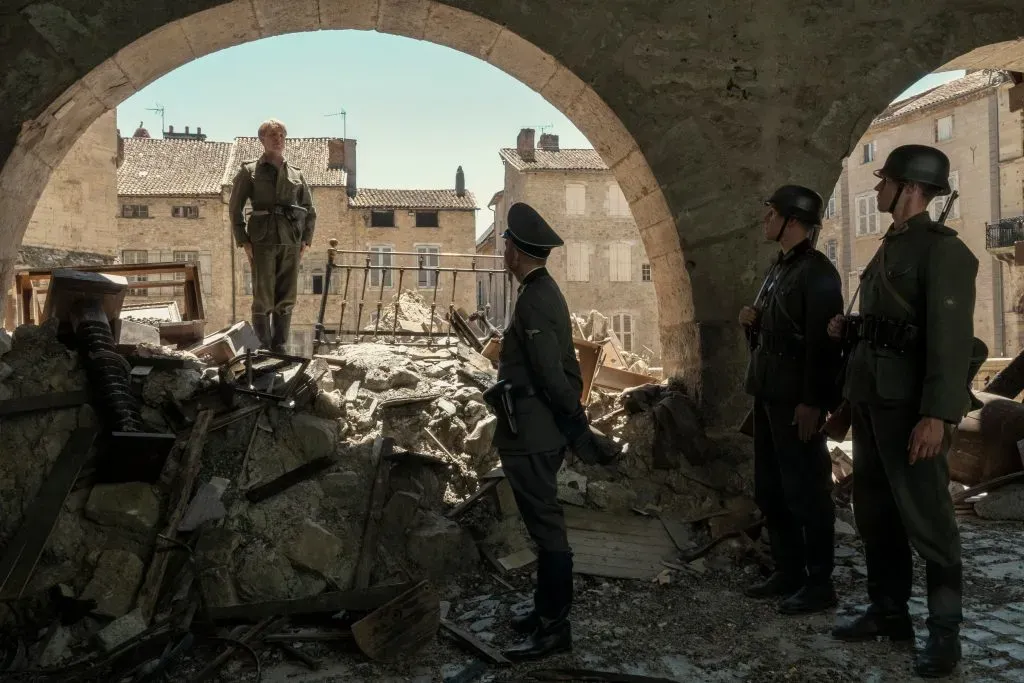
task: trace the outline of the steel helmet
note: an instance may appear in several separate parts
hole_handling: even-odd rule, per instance
[[[887,178],[898,181],[911,181],[931,186],[938,189],[938,196],[948,195],[951,191],[949,180],[950,163],[948,157],[938,149],[923,145],[910,144],[895,148],[888,156],[881,170],[875,171],[876,177]]]
[[[824,202],[819,194],[808,188],[796,185],[785,185],[780,187],[765,201],[765,205],[772,205],[784,218],[795,218],[811,227],[820,226],[824,207]]]

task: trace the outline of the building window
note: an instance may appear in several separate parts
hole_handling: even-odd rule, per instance
[[[370,223],[371,227],[395,227],[395,214],[393,210],[386,211],[371,211],[370,218]]]
[[[252,295],[252,273],[250,264],[247,261],[243,263],[242,282],[242,293],[245,295]]]
[[[825,209],[824,215],[824,219],[829,219],[834,218],[837,214],[837,197],[835,192],[833,192],[829,199]]]
[[[826,242],[824,252],[827,257],[832,263],[834,266],[838,267],[838,263],[837,259],[838,255],[838,243],[836,239],[831,239]]]
[[[634,345],[633,323],[631,314],[620,313],[613,315],[612,319],[613,325],[613,331],[618,338],[624,351],[632,352]]]
[[[416,211],[415,216],[415,223],[416,227],[422,227],[435,228],[439,227],[439,211]]]
[[[949,115],[936,120],[935,135],[936,142],[946,141],[952,139],[953,135],[953,116]]]
[[[652,282],[652,276],[651,265],[647,263],[641,265],[641,280],[644,282]]]
[[[183,251],[175,250],[172,257],[174,262],[183,262],[194,263],[199,261],[199,251]],[[184,286],[178,286],[173,289],[176,296],[184,296]],[[185,280],[184,273],[173,273],[173,280]],[[200,264],[200,274],[202,275],[203,268]],[[209,293],[204,291],[204,294]]]
[[[314,268],[311,275],[311,290],[313,294],[322,295],[324,291],[324,268]]]
[[[394,250],[392,246],[375,245],[368,248],[371,254],[370,259],[370,285],[374,287],[379,287],[383,284],[384,288],[391,288],[393,279],[393,254]]]
[[[579,183],[567,183],[565,191],[566,203],[566,215],[585,215],[586,211],[586,188],[585,184]]]
[[[486,304],[486,295],[485,286],[483,281],[477,281],[477,310],[481,311],[485,310]]]
[[[122,262],[127,265],[132,264],[143,264],[148,263],[148,250],[122,250]],[[126,293],[130,296],[146,296],[149,290],[144,289],[129,289]],[[135,275],[127,277],[128,282],[144,282],[148,280],[148,276],[144,275]]]
[[[615,282],[625,282],[632,281],[631,256],[631,244],[621,242],[619,243],[613,243],[609,245],[609,280]]]
[[[437,283],[438,272],[432,270],[440,267],[439,257],[440,253],[440,247],[435,245],[417,245],[416,250],[418,262],[417,266],[422,269],[418,271],[418,286],[421,288],[433,288]]]
[[[617,182],[613,182],[608,185],[607,200],[607,213],[612,216],[625,217],[630,217],[631,213],[630,206]]]
[[[567,262],[566,267],[567,281],[589,281],[589,251],[588,246],[585,242],[571,241],[566,244],[566,256]]]
[[[948,194],[947,196],[934,197],[929,206],[929,213],[932,219],[936,221],[941,215],[949,198]],[[946,220],[960,219],[960,205],[959,200],[954,203]],[[958,171],[952,171],[949,176],[949,182],[951,190],[959,191]]]
[[[879,219],[876,194],[874,192],[861,195],[856,198],[857,212],[857,221],[856,236],[862,236],[879,233]]]
[[[122,218],[149,218],[148,205],[132,205],[126,204],[122,206]]]
[[[863,158],[862,163],[866,164],[874,161],[876,150],[876,141],[871,141],[871,142],[864,144],[862,148]]]
[[[176,218],[199,219],[199,206],[189,206],[172,206],[172,217]]]

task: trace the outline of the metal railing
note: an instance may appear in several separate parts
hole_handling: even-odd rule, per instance
[[[509,313],[514,291],[510,277],[500,263],[501,256],[455,253],[382,251],[337,249],[337,240],[331,239],[329,248],[318,316],[314,329],[314,353],[324,344],[358,342],[368,340],[386,343],[406,343],[417,338],[423,338],[428,346],[432,346],[442,338],[445,345],[452,344],[458,336],[451,319],[458,308],[456,301],[460,285],[466,286],[467,299],[475,304],[478,278],[486,277],[489,293],[500,284],[502,317]],[[424,330],[399,329],[401,303],[405,293],[419,293],[429,309],[429,320],[423,324]],[[485,335],[493,325],[488,305],[470,315]],[[326,323],[328,302],[331,298],[340,300],[337,326],[331,330]],[[391,310],[391,322],[384,321],[385,313]],[[395,298],[393,302],[385,300],[385,295]],[[469,265],[440,265],[464,263]],[[447,294],[447,303],[442,299]]]
[[[1016,242],[1024,240],[1024,216],[1018,216],[1018,217],[1003,219],[996,223],[989,223],[986,227],[986,249],[992,249],[1013,247]]]

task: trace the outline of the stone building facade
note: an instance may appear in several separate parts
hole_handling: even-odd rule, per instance
[[[503,149],[499,153],[505,167],[504,190],[493,200],[495,249],[498,254],[503,246],[499,235],[505,230],[504,219],[510,206],[517,202],[527,202],[539,211],[562,238],[564,246],[553,251],[547,267],[561,288],[572,312],[585,314],[594,309],[605,315],[625,350],[648,356],[655,366],[660,363],[661,353],[657,298],[654,290],[652,268],[629,206],[612,172],[594,149],[560,149],[557,135],[542,134],[536,145],[533,129],[522,129],[519,134],[516,147]]]
[[[833,258],[843,277],[846,302],[854,294],[862,272],[876,251],[891,221],[889,215],[878,211],[874,187],[878,181],[874,174],[894,147],[910,143],[933,145],[947,154],[951,162],[951,185],[961,193],[945,223],[955,230],[980,261],[976,285],[975,334],[989,346],[989,357],[1013,356],[1024,346],[1024,310],[1017,303],[1024,291],[1016,281],[1022,278],[1007,259],[1001,260],[989,248],[989,226],[1024,215],[1024,134],[1024,119],[1021,108],[1011,110],[1009,92],[1020,80],[1011,72],[979,70],[917,95],[894,103],[875,119],[843,163],[843,170],[830,201],[817,247]],[[939,196],[929,208],[934,219],[940,215],[947,199]]]

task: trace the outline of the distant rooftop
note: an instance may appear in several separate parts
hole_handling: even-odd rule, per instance
[[[921,93],[893,103],[874,119],[873,125],[883,123],[924,110],[944,105],[954,100],[974,94],[1000,85],[1011,80],[1006,71],[984,69],[970,73]]]
[[[357,189],[356,197],[349,199],[349,205],[354,208],[405,209],[429,209],[474,210],[478,208],[473,193],[467,190],[461,198],[454,189],[432,190],[377,189]]]
[[[141,137],[123,138],[124,152],[123,160],[117,171],[117,191],[119,195],[148,196],[218,195],[221,191],[221,183],[234,143],[191,140],[167,140]]]
[[[552,170],[605,171],[610,169],[594,149],[563,149],[555,151],[538,148],[534,149],[535,161],[525,161],[516,148],[502,148],[499,153],[501,158],[514,168],[521,171],[544,170]]]

